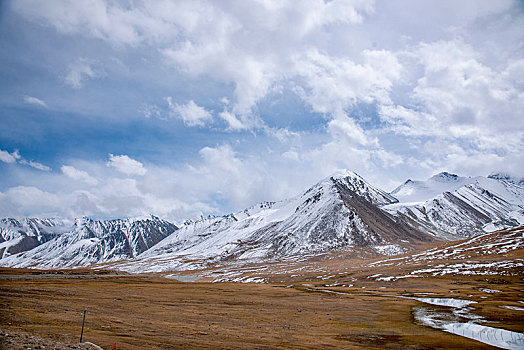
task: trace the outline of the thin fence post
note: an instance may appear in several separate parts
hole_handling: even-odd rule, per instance
[[[82,326],[80,339],[80,343],[82,343],[83,338],[83,334],[85,321],[86,313],[87,309],[84,309],[83,317]]]

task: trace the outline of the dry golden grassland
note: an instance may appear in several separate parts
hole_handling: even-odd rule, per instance
[[[72,277],[67,270],[63,275],[19,278],[29,270],[2,269],[0,283],[0,331],[6,333],[27,334],[68,344],[78,344],[83,310],[88,309],[84,339],[109,350],[116,341],[119,349],[191,349],[195,348],[228,349],[269,349],[280,348],[303,349],[350,349],[354,348],[385,349],[479,349],[491,347],[475,341],[416,324],[412,309],[421,302],[393,296],[425,292],[442,297],[465,297],[476,302],[474,312],[493,322],[489,326],[524,332],[522,311],[503,309],[501,305],[514,305],[523,298],[524,287],[521,276],[449,276],[399,280],[395,282],[378,282],[366,277],[374,271],[361,271],[357,269],[338,279],[352,281],[353,287],[324,287],[331,281],[317,281],[264,284],[214,283],[184,283],[162,278],[130,276],[107,276],[79,271]],[[345,295],[320,292],[322,288],[359,295]],[[482,292],[482,288],[496,289],[501,291],[493,294]],[[17,348],[3,343],[4,348]]]

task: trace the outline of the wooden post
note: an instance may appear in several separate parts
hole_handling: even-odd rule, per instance
[[[85,309],[83,315],[82,327],[81,331],[80,342],[81,344],[83,339],[83,334],[85,321],[86,313],[87,309]]]

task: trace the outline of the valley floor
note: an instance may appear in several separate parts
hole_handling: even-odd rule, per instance
[[[271,349],[278,348],[301,349],[450,349],[493,348],[486,344],[423,325],[417,315],[429,311],[423,297],[476,301],[468,309],[470,313],[483,318],[476,320],[477,324],[510,330],[510,341],[524,332],[523,278],[521,273],[495,276],[459,275],[428,276],[424,278],[407,278],[387,281],[368,277],[384,268],[371,266],[365,271],[357,265],[347,267],[347,274],[337,276],[337,280],[290,281],[286,283],[247,284],[243,283],[212,283],[202,282],[184,283],[160,277],[126,275],[118,276],[79,270],[72,270],[57,274],[27,270],[0,269],[0,348],[5,349],[23,349],[15,339],[42,339],[42,343],[31,348],[73,348],[78,345],[84,307],[88,311],[83,339],[110,350],[116,341],[118,349]],[[432,305],[432,312],[444,314],[450,307]],[[469,316],[455,312],[461,319]]]

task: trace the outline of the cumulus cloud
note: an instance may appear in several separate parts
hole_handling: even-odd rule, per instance
[[[63,78],[64,82],[69,86],[74,89],[79,89],[83,87],[86,81],[92,79],[102,77],[104,74],[104,72],[96,66],[95,62],[86,58],[81,57],[76,60],[68,65],[67,74]]]
[[[418,58],[424,69],[424,75],[419,80],[413,91],[413,97],[428,115],[437,116],[440,128],[432,129],[431,133],[440,132],[453,136],[460,137],[471,135],[478,136],[482,133],[502,132],[524,127],[524,121],[514,111],[524,107],[524,95],[519,87],[504,77],[506,68],[498,71],[483,64],[479,60],[474,50],[466,44],[456,41],[440,41],[429,44],[421,44],[416,53]],[[492,123],[497,117],[506,119],[504,123]],[[410,125],[416,130],[416,125]]]
[[[126,45],[135,46],[141,44],[157,45],[167,60],[190,74],[210,76],[226,83],[233,83],[235,99],[231,113],[240,117],[243,124],[249,124],[253,106],[263,98],[278,81],[296,74],[297,68],[292,57],[297,53],[304,53],[325,34],[334,26],[354,26],[363,22],[364,16],[373,13],[375,4],[371,1],[343,1],[339,0],[327,2],[318,0],[295,2],[252,2],[236,1],[231,3],[209,2],[138,1],[132,7],[100,0],[83,3],[72,1],[47,3],[31,0],[23,0],[14,4],[14,9],[30,20],[51,26],[63,34],[79,34],[107,41],[117,46]],[[64,80],[73,88],[79,89],[86,80],[100,75],[87,59],[80,59],[69,66],[69,71]]]
[[[46,103],[42,100],[38,98],[30,96],[24,96],[24,102],[28,104],[38,105],[39,106],[47,108],[48,107]]]
[[[226,121],[229,130],[240,130],[248,128],[232,113],[228,111],[221,111],[223,112],[219,113],[219,117]]]
[[[77,169],[75,167],[67,165],[63,165],[61,168],[62,173],[68,177],[72,179],[82,181],[90,185],[96,185],[98,184],[98,180],[91,176],[85,171]]]
[[[13,151],[15,152],[9,153],[8,151],[0,150],[0,161],[2,161],[6,163],[17,163],[30,166],[30,167],[43,171],[50,171],[51,169],[50,167],[38,162],[29,160],[22,158],[18,150]]]
[[[276,181],[277,174],[271,174],[272,162],[261,156],[247,156],[237,153],[230,144],[223,144],[215,147],[204,147],[199,151],[200,161],[189,169],[197,181],[198,188],[209,197],[214,197],[226,202],[227,206],[239,210],[250,206],[260,201],[282,199],[282,196],[293,192],[294,186],[286,188],[287,181],[280,182]]]
[[[57,2],[43,2],[31,0],[23,0],[13,4],[14,10],[35,21],[52,26],[59,32],[67,34],[80,34],[108,41],[115,45],[135,45],[144,40],[154,40],[170,33],[176,27],[164,20],[163,16],[175,16],[179,13],[176,9],[176,4],[168,1],[157,2],[154,7],[146,3],[137,8],[126,7],[122,4],[98,0],[83,2],[68,0]]]
[[[17,159],[16,155],[18,154],[14,153],[10,153],[7,151],[1,150],[0,148],[0,161],[7,163],[15,163]]]
[[[379,115],[385,123],[385,128],[407,138],[417,149],[421,164],[428,158],[432,158],[438,168],[446,168],[451,171],[463,171],[475,175],[473,171],[481,169],[475,159],[484,159],[484,167],[494,169],[505,168],[503,160],[524,160],[521,155],[524,148],[524,140],[522,136],[524,121],[520,114],[524,107],[524,96],[519,81],[519,60],[513,60],[491,67],[482,61],[482,56],[471,46],[460,40],[420,43],[409,53],[421,70],[409,96],[408,103],[384,103],[379,106]],[[509,71],[515,72],[515,78],[509,78]],[[468,167],[464,165],[474,163],[478,165]]]
[[[125,155],[117,155],[109,154],[109,161],[105,164],[109,167],[113,167],[120,172],[127,175],[137,175],[142,176],[148,171],[144,167],[142,163]]]
[[[169,107],[169,112],[171,116],[182,120],[186,125],[191,126],[204,126],[206,122],[212,121],[212,114],[204,108],[198,105],[192,100],[191,100],[185,104],[181,104],[173,103],[172,97],[165,97]]]
[[[360,102],[367,103],[377,102],[384,103],[389,102],[389,91],[394,83],[400,78],[401,66],[392,52],[384,51],[363,51],[364,64],[357,64],[350,59],[333,57],[312,49],[305,55],[296,55],[294,58],[298,75],[305,80],[303,84],[296,88],[303,99],[312,106],[313,110],[322,113],[328,113],[339,112]]]
[[[267,149],[249,154],[229,144],[203,147],[191,163],[177,169],[155,166],[140,176],[134,176],[138,170],[130,171],[129,165],[121,169],[126,169],[125,177],[118,176],[111,168],[124,159],[128,165],[130,157],[110,155],[111,167],[103,162],[72,161],[73,165],[63,165],[60,174],[47,173],[43,175],[29,173],[21,177],[32,179],[33,186],[12,187],[0,194],[0,215],[56,215],[70,217],[86,215],[104,218],[153,214],[179,222],[209,214],[223,214],[233,210],[240,210],[266,200],[278,200],[293,196],[339,168],[348,167],[360,172],[367,169],[363,166],[368,155],[342,137],[335,141],[326,138],[319,148],[296,145],[291,150],[279,151],[286,148],[275,144],[275,149]],[[81,163],[83,169],[88,169],[104,181],[98,180],[85,171],[76,166]],[[46,197],[38,205],[28,199],[32,197],[39,199]],[[295,134],[296,141],[302,137]]]
[[[232,1],[135,1],[132,5],[103,0],[49,2],[30,0],[13,2],[13,8],[26,19],[54,28],[59,33],[110,44],[116,56],[132,56],[131,62],[152,60],[166,65],[159,68],[163,78],[173,72],[191,85],[185,89],[175,78],[167,84],[172,90],[158,92],[166,82],[140,87],[140,94],[148,88],[157,94],[144,99],[158,104],[145,104],[139,111],[147,118],[178,118],[189,126],[224,125],[229,133],[218,134],[209,129],[211,144],[187,142],[197,156],[186,164],[178,159],[173,159],[173,168],[149,162],[147,172],[143,164],[125,155],[109,155],[109,161],[96,173],[81,166],[62,169],[60,177],[76,190],[56,196],[77,212],[130,215],[150,211],[179,217],[250,205],[259,200],[283,198],[297,193],[320,178],[340,168],[353,169],[376,184],[390,188],[409,177],[424,177],[441,170],[456,171],[465,175],[476,175],[501,169],[518,173],[524,171],[523,106],[524,61],[521,57],[523,17],[521,5],[515,1],[442,0],[438,2],[404,1]],[[94,57],[74,59],[63,79],[71,88],[79,89],[90,80],[108,75]],[[0,150],[0,160],[12,163],[18,161],[14,153]],[[286,117],[295,109],[301,110],[296,120]],[[272,107],[281,102],[284,106],[273,115]],[[144,49],[151,55],[144,59]]]
[[[311,46],[316,44],[317,36],[331,26],[351,26],[361,23],[364,15],[373,12],[373,2],[325,1],[306,1],[301,3],[291,2],[272,3],[268,2],[248,3],[243,2],[231,4],[204,3],[204,10],[197,14],[191,13],[194,19],[193,26],[184,28],[184,41],[179,45],[165,48],[163,52],[167,59],[191,74],[198,75],[207,75],[228,83],[234,83],[234,93],[235,99],[230,115],[236,115],[245,125],[257,126],[249,117],[254,106],[271,91],[274,86],[284,79],[292,79],[306,70],[300,65],[296,56],[306,57]]]
[[[344,139],[350,144],[364,145],[368,145],[373,143],[377,143],[377,139],[373,139],[366,135],[365,131],[352,119],[343,113],[336,113],[333,119],[328,123],[327,127],[330,134],[336,139]]]
[[[0,202],[0,211],[5,216],[41,216],[45,217],[55,215],[59,212],[61,212],[61,202],[55,193],[44,191],[34,186],[16,186],[9,189],[3,193],[0,192],[0,198],[3,198]]]

